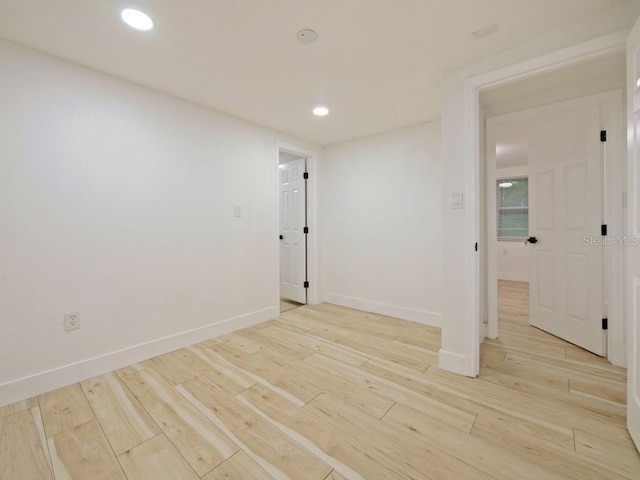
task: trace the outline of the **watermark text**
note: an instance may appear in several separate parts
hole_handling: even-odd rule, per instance
[[[607,247],[612,246],[616,247],[617,246],[629,247],[630,246],[635,247],[640,245],[640,239],[636,237],[632,237],[624,235],[620,236],[613,236],[599,237],[587,235],[583,236],[583,245],[588,246],[605,246]]]

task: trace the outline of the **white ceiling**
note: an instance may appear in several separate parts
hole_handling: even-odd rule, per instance
[[[481,93],[480,99],[487,117],[497,116],[605,91],[625,88],[626,74],[626,57],[624,51],[559,70],[547,73],[486,91]],[[525,167],[528,163],[528,152],[531,133],[542,120],[537,117],[532,119],[502,122],[496,124],[496,168]]]
[[[279,155],[279,164],[281,165],[302,158],[301,156],[284,152],[280,152]]]
[[[440,117],[442,72],[471,62],[477,58],[515,45],[533,37],[635,0],[211,0],[98,0],[0,0],[0,37],[20,43],[250,121],[324,145],[433,120]],[[132,4],[152,15],[157,27],[151,32],[136,32],[120,22],[119,9]],[[297,30],[311,27],[320,35],[317,44],[303,46],[294,39]],[[470,33],[497,23],[500,31],[477,41]],[[329,117],[317,118],[311,114],[312,107],[320,102],[332,108]]]
[[[567,99],[579,97],[609,90],[626,88],[626,55],[624,51],[578,64],[570,67],[542,74],[496,88],[481,92],[480,101],[484,108],[484,112],[487,117],[505,114],[539,106],[546,105]]]

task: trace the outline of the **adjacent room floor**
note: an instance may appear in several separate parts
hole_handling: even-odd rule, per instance
[[[280,309],[281,313],[282,313],[298,308],[302,306],[302,304],[290,300],[284,299],[280,299]]]
[[[608,362],[527,325],[528,284],[505,282],[500,284],[500,340],[486,341],[482,348],[482,373],[476,380],[450,374],[437,368],[439,329],[331,305],[304,306],[283,314],[280,318],[0,409],[0,479],[141,479],[166,480],[267,479],[533,479],[639,479],[640,459],[625,430],[625,370],[611,366]]]

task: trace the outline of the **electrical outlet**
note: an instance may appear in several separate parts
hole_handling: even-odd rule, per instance
[[[64,331],[76,330],[80,328],[80,320],[78,312],[64,314]]]

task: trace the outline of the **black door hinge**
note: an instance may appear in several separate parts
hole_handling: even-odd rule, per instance
[[[603,318],[602,321],[602,330],[608,330],[608,318]]]
[[[305,281],[303,285],[305,289],[309,288],[309,282],[307,281]]]
[[[478,250],[478,244],[476,241],[475,246],[475,248],[474,246],[476,253]]]
[[[303,232],[304,234],[308,234],[309,232],[309,227],[304,227]]]
[[[309,176],[308,172],[304,172],[303,175],[303,177],[305,180],[309,178]]]
[[[608,232],[607,226],[608,225],[604,224],[602,225],[601,226],[601,235],[603,236],[607,236],[607,230]]]
[[[607,132],[606,130],[602,130],[601,132],[600,130],[600,141],[603,142],[607,142]]]

